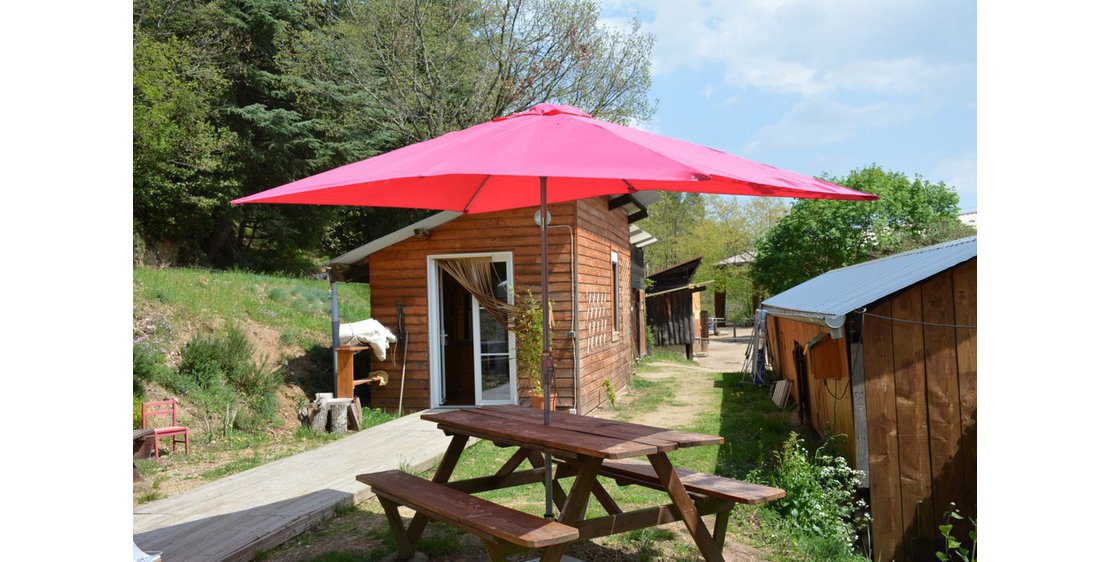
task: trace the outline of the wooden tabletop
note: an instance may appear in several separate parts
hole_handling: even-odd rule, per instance
[[[468,435],[512,444],[607,459],[619,459],[650,455],[685,447],[723,444],[723,437],[678,431],[625,422],[569,414],[557,411],[551,412],[551,425],[544,425],[542,410],[508,405],[455,410],[421,415],[422,419],[437,423],[439,428],[449,433]]]

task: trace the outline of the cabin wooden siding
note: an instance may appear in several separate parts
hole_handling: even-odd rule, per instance
[[[550,331],[558,408],[571,408],[575,401],[573,342],[569,334],[572,329],[571,245],[576,242],[579,312],[580,413],[589,413],[606,398],[605,380],[610,380],[614,391],[619,391],[630,382],[632,360],[630,282],[630,255],[627,216],[622,210],[611,210],[603,197],[548,206],[553,218],[548,232],[549,290],[554,322]],[[395,329],[395,302],[405,306],[408,345],[403,407],[407,410],[428,408],[432,404],[429,356],[427,261],[429,255],[476,253],[512,252],[514,287],[519,294],[530,290],[538,299],[541,291],[539,229],[534,221],[535,207],[500,212],[465,215],[432,230],[429,239],[411,238],[378,251],[367,258],[371,303],[378,319],[391,329]],[[389,385],[372,389],[371,407],[397,408],[404,350],[400,344],[391,350],[396,360],[374,361],[372,368],[385,370],[389,375]],[[617,334],[612,331],[611,251],[617,251],[620,266],[621,326]],[[518,397],[525,397],[531,382],[518,371]],[[557,225],[571,226],[575,236],[567,229]]]
[[[405,308],[408,345],[403,406],[407,411],[431,407],[431,389],[429,369],[427,258],[431,255],[473,253],[512,252],[513,281],[517,292],[532,291],[538,299],[540,292],[540,262],[539,229],[534,221],[535,207],[500,212],[465,215],[432,230],[429,239],[410,238],[372,254],[367,258],[372,311],[385,326],[395,329],[395,303],[400,302]],[[571,238],[567,229],[553,228],[548,230],[549,288],[554,315],[551,336],[552,353],[555,364],[555,387],[560,396],[572,396],[573,380],[573,359],[571,343],[567,336],[571,323],[570,293]],[[391,349],[394,359],[373,362],[373,369],[381,369],[389,373],[389,385],[372,389],[371,406],[392,409],[398,405],[403,357],[402,345]],[[553,224],[574,225],[576,210],[574,202],[549,206]],[[523,396],[530,383],[518,372],[518,395]]]
[[[977,516],[976,474],[977,363],[976,348],[976,263],[973,259],[869,305],[862,321],[861,334],[872,529],[872,551],[875,562],[898,560],[933,560],[941,544],[937,528],[954,501],[964,515]],[[846,339],[822,341],[818,347],[836,342],[847,377],[830,382],[829,389],[843,400],[834,400],[811,373],[809,378],[814,428],[824,435],[828,423],[835,432],[849,436],[848,446],[854,449],[851,392],[840,385],[851,384]],[[826,328],[787,318],[771,316],[771,350],[778,359],[776,365],[783,377],[797,382],[792,357],[793,341],[803,345]],[[957,522],[957,534],[966,531],[965,522]]]
[[[609,211],[606,200],[600,198],[577,200],[577,241],[579,294],[580,396],[579,413],[589,413],[608,399],[605,382],[609,381],[614,392],[622,391],[631,381],[633,343],[632,339],[631,258],[627,218],[623,211]],[[614,330],[613,316],[611,258],[612,252],[617,252],[620,276],[617,291],[619,299],[619,329]]]
[[[815,430],[824,437],[843,435],[849,463],[855,466],[854,424],[850,383],[850,373],[844,338],[836,339],[827,336],[812,348],[807,356],[807,386],[809,390],[808,403]],[[810,341],[821,334],[829,334],[830,330],[825,327],[788,318],[771,316],[775,358],[780,358],[778,368],[783,377],[792,382],[791,389],[795,402],[799,400],[798,374],[793,359],[793,346],[795,342],[804,347]]]

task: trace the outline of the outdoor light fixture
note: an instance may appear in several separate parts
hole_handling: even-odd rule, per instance
[[[538,226],[542,226],[541,221],[541,211],[536,211],[534,215],[534,221]],[[545,223],[549,225],[551,221],[551,216],[550,212],[547,212],[546,219]]]
[[[421,239],[426,239],[430,238],[430,230],[425,228],[414,228],[414,236]]]

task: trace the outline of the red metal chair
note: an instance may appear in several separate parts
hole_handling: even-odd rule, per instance
[[[189,452],[188,427],[177,425],[177,399],[164,400],[166,401],[144,402],[141,406],[141,424],[143,429],[154,429],[154,443],[155,459],[159,458],[159,449],[158,442],[160,437],[170,436],[172,440],[172,450],[176,453],[176,444],[184,443],[186,456]],[[171,426],[148,427],[148,417],[170,415]]]

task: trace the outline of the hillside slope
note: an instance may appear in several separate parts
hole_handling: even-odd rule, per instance
[[[326,281],[188,268],[160,269],[136,266],[133,271],[133,337],[137,363],[135,408],[140,400],[179,399],[181,423],[191,428],[191,455],[163,454],[161,462],[139,460],[139,468],[148,482],[135,488],[137,503],[180,492],[209,480],[318,445],[333,438],[301,430],[298,414],[316,392],[330,392],[332,386],[328,287]],[[239,428],[233,415],[221,417],[222,408],[213,413],[212,394],[203,389],[172,384],[187,377],[179,373],[184,348],[192,341],[223,337],[231,327],[244,335],[253,350],[253,361],[259,373],[273,373],[281,383],[266,401],[264,423]],[[339,285],[340,319],[345,323],[371,317],[367,285]],[[240,418],[260,413],[246,400],[239,402]],[[164,377],[139,377],[139,368],[160,369]],[[389,419],[374,413],[368,425]]]

